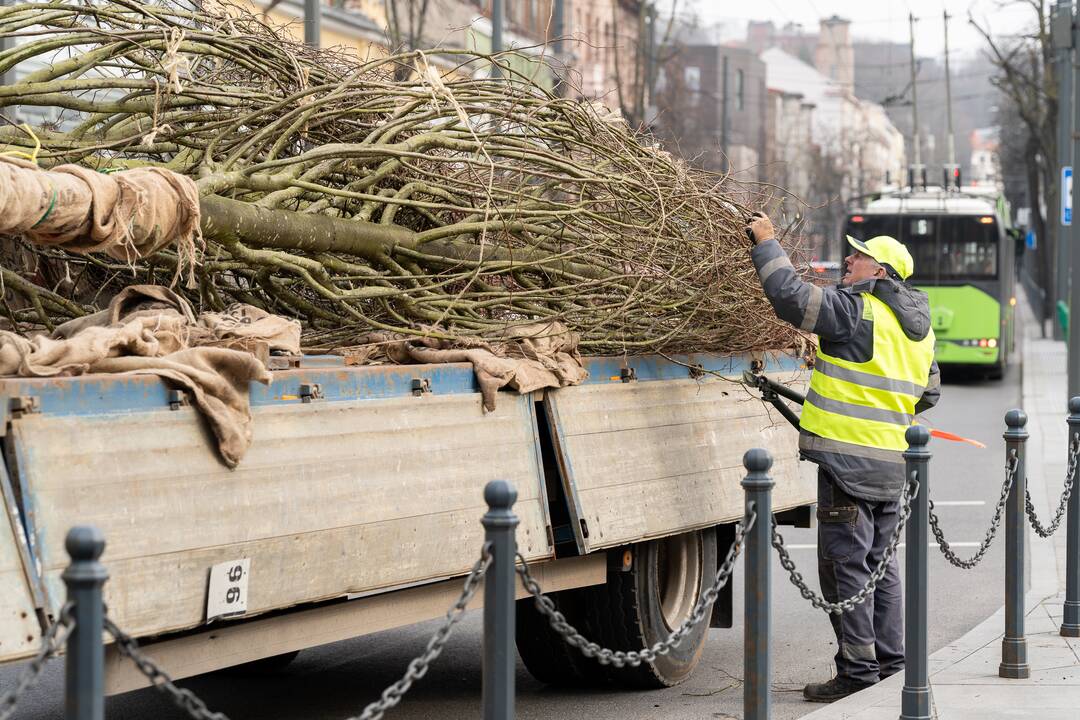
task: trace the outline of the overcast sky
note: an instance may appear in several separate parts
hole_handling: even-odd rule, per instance
[[[728,32],[742,33],[748,20],[771,20],[781,26],[788,22],[800,23],[809,31],[817,32],[819,18],[837,15],[852,21],[852,35],[857,38],[892,40],[907,43],[909,38],[908,13],[913,13],[917,19],[915,41],[917,54],[925,56],[941,56],[944,46],[942,13],[946,9],[952,17],[949,28],[951,56],[972,54],[982,48],[983,40],[969,23],[969,11],[981,24],[988,23],[995,33],[1016,33],[1033,26],[1034,12],[1028,2],[1003,0],[756,0],[752,2],[739,2],[735,0],[661,0],[671,7],[672,2],[677,2],[679,14],[693,10],[706,25],[718,22],[733,26]]]

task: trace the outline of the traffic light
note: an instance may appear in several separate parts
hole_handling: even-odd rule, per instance
[[[943,168],[943,188],[947,190],[951,187],[959,191],[961,187],[961,174],[960,165],[945,165]]]

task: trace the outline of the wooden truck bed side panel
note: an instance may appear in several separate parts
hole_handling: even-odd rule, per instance
[[[461,577],[342,602],[318,605],[253,619],[247,622],[213,625],[210,629],[142,645],[142,652],[167,669],[175,680],[259,659],[443,617],[460,595],[464,583]],[[607,578],[607,559],[603,553],[530,564],[530,572],[547,592],[603,584]],[[106,694],[115,694],[150,686],[149,680],[112,645],[106,653]],[[467,606],[473,611],[483,607],[484,594],[481,590]],[[518,600],[530,596],[519,582],[515,587]]]
[[[776,413],[768,413],[763,403],[737,383],[714,377],[697,380],[668,380],[584,385],[548,392],[545,400],[567,496],[572,498],[573,523],[579,547],[586,552],[736,520],[743,515],[744,497],[740,482],[745,474],[741,457],[751,447],[765,447],[773,453],[774,509],[780,510],[815,502],[816,490],[812,466],[798,461],[798,433]]]
[[[111,575],[104,589],[111,617],[124,629],[139,637],[199,626],[204,621],[209,567],[221,562],[251,558],[247,615],[304,603],[424,582],[465,573],[477,559],[482,542],[483,486],[496,477],[510,481],[518,489],[519,547],[529,560],[552,557],[542,473],[536,450],[536,421],[531,397],[502,394],[495,412],[484,413],[477,393],[372,400],[261,405],[254,408],[254,443],[238,468],[230,471],[218,459],[206,430],[192,408],[94,416],[26,415],[12,422],[16,463],[51,606],[56,609],[64,598],[60,574],[67,563],[62,540],[72,524],[96,524],[108,540],[103,560]]]
[[[0,539],[0,662],[26,657],[34,653],[40,644],[40,628],[24,563],[28,560],[28,554],[20,549],[20,544],[24,539],[7,472],[0,461]]]

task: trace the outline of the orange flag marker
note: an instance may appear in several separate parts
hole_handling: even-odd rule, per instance
[[[986,445],[976,440],[960,436],[956,434],[941,430],[935,429],[930,429],[931,436],[934,437],[955,442],[960,442],[969,444],[981,449],[985,449]]]

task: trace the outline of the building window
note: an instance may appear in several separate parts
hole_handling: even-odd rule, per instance
[[[690,105],[698,105],[701,86],[701,67],[691,66],[684,67],[684,82],[689,98]]]
[[[735,109],[739,111],[743,110],[745,106],[745,84],[744,71],[741,69],[737,69],[735,75]]]
[[[700,86],[701,68],[694,66],[687,66],[684,70],[684,80],[687,90],[696,93],[700,91]]]

